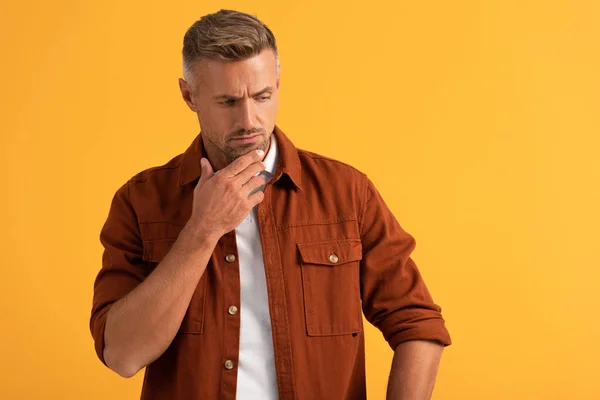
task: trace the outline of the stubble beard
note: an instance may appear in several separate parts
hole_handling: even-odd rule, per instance
[[[234,147],[226,144],[222,150],[226,157],[229,163],[244,155],[248,153],[252,150],[259,150],[267,151],[268,144],[268,140],[266,136],[261,136],[258,143],[254,144],[242,145]]]

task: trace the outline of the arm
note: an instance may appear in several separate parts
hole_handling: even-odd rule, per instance
[[[178,330],[199,280],[204,272],[218,239],[195,231],[186,225],[168,254],[149,276],[127,295],[111,306],[107,314],[104,336],[105,345],[103,354],[106,365],[123,377],[130,377],[160,356],[169,346]]]
[[[215,176],[208,161],[203,167],[202,175],[195,189],[191,216],[168,253],[151,274],[142,256],[144,248],[135,210],[131,200],[129,182],[120,188],[113,199],[109,216],[103,227],[100,238],[105,250],[103,256],[103,266],[95,281],[93,306],[90,326],[99,358],[110,368],[122,376],[130,377],[163,354],[177,333],[195,290],[220,237],[235,228],[255,205],[264,199],[261,191],[249,196],[252,191],[264,184],[264,179],[255,175],[264,169],[264,164],[260,162],[262,155],[253,151],[235,161]]]
[[[429,398],[443,347],[451,344],[450,336],[445,326],[440,307],[434,303],[417,267],[410,256],[415,247],[415,240],[411,235],[404,231],[371,182],[365,177],[362,211],[360,221],[363,256],[361,263],[361,292],[363,303],[363,309],[366,319],[380,330],[394,352],[394,358],[388,391],[388,399],[414,399]]]
[[[438,343],[432,341],[416,340],[412,340],[401,343],[395,348],[388,385],[387,394],[387,400],[429,400],[432,394],[435,382],[438,367],[444,346]]]

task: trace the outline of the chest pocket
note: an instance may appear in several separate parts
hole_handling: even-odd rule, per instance
[[[178,334],[202,334],[203,330],[206,288],[206,272],[201,278],[197,287],[191,299],[190,304],[182,321]],[[153,269],[164,259],[177,239],[155,239],[144,241],[143,259],[148,262],[151,269]]]
[[[308,336],[320,336],[341,335],[359,332],[362,326],[360,288],[360,261],[362,257],[362,245],[360,239],[344,239],[335,241],[300,243],[296,244],[300,254],[306,327]]]

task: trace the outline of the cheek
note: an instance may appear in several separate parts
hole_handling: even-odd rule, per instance
[[[268,102],[266,107],[265,108],[265,113],[269,116],[273,116],[277,113],[278,107],[278,98],[274,97]]]
[[[227,121],[231,121],[231,111],[227,109],[221,108],[207,107],[202,109],[199,113],[200,120],[202,121],[206,128],[216,132],[227,131]]]

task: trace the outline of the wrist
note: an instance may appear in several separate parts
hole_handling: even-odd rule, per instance
[[[192,238],[194,242],[198,243],[199,242],[203,243],[209,246],[212,245],[216,246],[217,242],[224,235],[216,230],[205,226],[201,223],[196,222],[192,217],[183,228],[182,233],[183,234]]]

